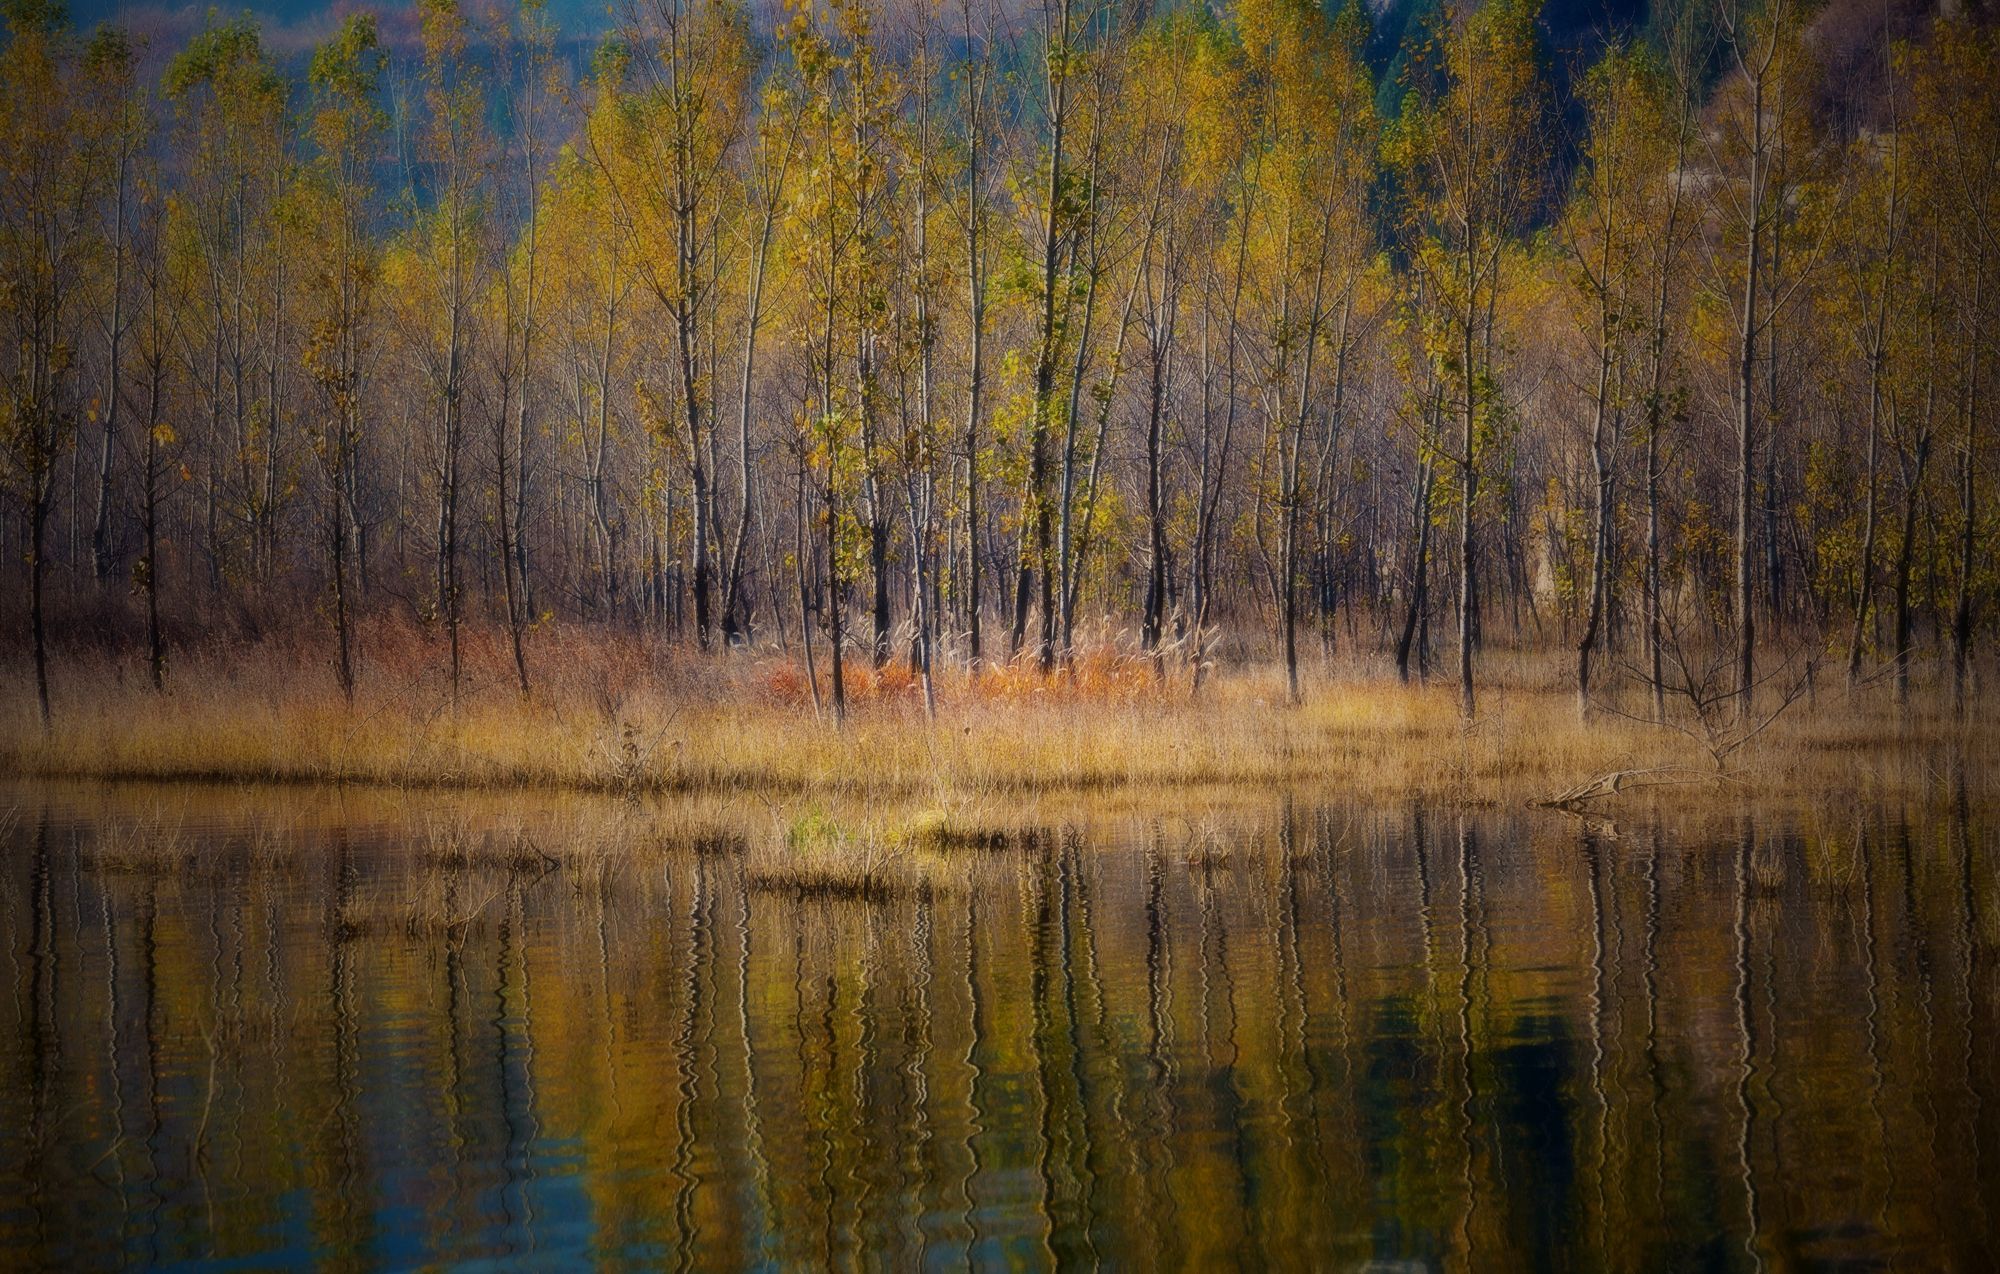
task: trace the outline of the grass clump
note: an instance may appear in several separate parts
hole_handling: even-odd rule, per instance
[[[802,900],[882,902],[915,894],[922,883],[907,848],[871,829],[857,828],[834,819],[818,806],[808,806],[790,819],[782,834],[747,855],[743,874],[747,886],[754,891],[783,894]]]
[[[988,851],[1006,849],[1016,842],[1018,833],[998,824],[972,821],[962,814],[936,807],[918,810],[906,820],[901,832],[904,839],[913,846],[936,852],[956,850],[981,850]]]

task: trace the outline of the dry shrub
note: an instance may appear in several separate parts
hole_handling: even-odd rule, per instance
[[[859,697],[865,700],[893,700],[921,696],[921,678],[905,663],[892,661],[878,669],[866,668],[860,670],[857,678]]]
[[[1045,676],[1033,651],[1026,651],[1004,663],[989,665],[969,679],[964,688],[969,698],[1007,704],[1027,702],[1102,703],[1166,702],[1186,697],[1184,684],[1164,678],[1154,658],[1121,650],[1109,644],[1097,643],[1080,648]]]
[[[810,702],[810,687],[804,673],[795,663],[767,661],[762,667],[760,679],[764,690],[764,697],[771,702],[784,705],[800,705]]]

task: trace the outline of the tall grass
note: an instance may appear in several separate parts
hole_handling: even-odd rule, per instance
[[[1317,669],[1306,681],[1303,704],[1288,704],[1280,669],[1254,666],[1215,674],[1195,693],[1184,675],[1163,677],[1151,661],[1096,647],[1052,679],[1013,665],[941,677],[937,719],[927,718],[918,686],[905,670],[852,664],[853,701],[844,727],[816,716],[795,662],[773,654],[704,657],[627,638],[547,635],[538,642],[535,692],[524,701],[513,691],[498,642],[474,639],[469,680],[456,705],[421,632],[373,632],[366,677],[350,706],[311,647],[275,643],[192,651],[177,664],[167,694],[154,694],[137,668],[106,656],[67,669],[51,734],[40,730],[22,666],[0,671],[0,771],[19,777],[367,784],[454,789],[534,788],[625,793],[893,795],[921,806],[1012,799],[1024,793],[1275,784],[1369,797],[1514,803],[1549,796],[1612,770],[1675,772],[1728,795],[1809,794],[1828,785],[1902,799],[1960,782],[1986,797],[1996,732],[1983,712],[1962,722],[1926,699],[1900,711],[1883,690],[1827,691],[1799,703],[1719,767],[1694,736],[1604,711],[1580,721],[1560,663],[1524,654],[1489,654],[1480,718],[1464,723],[1450,687],[1405,686],[1368,664]]]

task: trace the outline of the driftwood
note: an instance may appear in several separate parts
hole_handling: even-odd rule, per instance
[[[1665,766],[1611,771],[1548,797],[1531,800],[1529,804],[1534,807],[1578,810],[1588,802],[1626,791],[1649,787],[1674,786],[1710,781],[1727,781],[1730,777],[1726,772],[1682,766]]]

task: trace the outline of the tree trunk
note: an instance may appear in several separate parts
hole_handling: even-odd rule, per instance
[[[1466,394],[1462,418],[1460,463],[1463,477],[1462,506],[1459,527],[1459,556],[1460,578],[1458,664],[1461,712],[1468,721],[1476,715],[1476,702],[1473,675],[1473,655],[1478,609],[1474,557],[1475,545],[1474,516],[1478,487],[1478,468],[1475,454],[1477,401],[1473,356],[1475,320],[1469,313],[1465,319],[1464,368]]]
[[[1048,34],[1049,46],[1043,63],[1049,84],[1050,163],[1045,185],[1038,346],[1034,373],[1027,502],[1025,512],[1032,524],[1034,553],[1040,581],[1041,616],[1037,666],[1044,675],[1052,671],[1055,651],[1054,558],[1052,513],[1048,493],[1049,470],[1048,433],[1053,407],[1058,350],[1057,281],[1064,223],[1062,215],[1065,141],[1068,118],[1068,71],[1059,67],[1070,55],[1069,0],[1056,0],[1054,24]],[[1024,634],[1030,589],[1028,537],[1024,532],[1013,627],[1016,650]]]
[[[1882,320],[1878,315],[1877,332],[1870,354],[1870,396],[1866,456],[1867,488],[1865,501],[1864,530],[1853,595],[1853,621],[1846,665],[1846,679],[1851,690],[1858,682],[1866,629],[1873,592],[1874,564],[1878,533],[1880,392],[1882,353]]]
[[[1420,679],[1427,671],[1427,659],[1423,645],[1418,643],[1420,625],[1424,623],[1428,607],[1428,563],[1431,526],[1431,494],[1436,469],[1430,461],[1422,461],[1420,465],[1414,502],[1415,542],[1411,585],[1402,632],[1397,647],[1397,664],[1399,679],[1406,684],[1410,681],[1410,663],[1414,644]]]
[[[46,451],[38,439],[34,445],[33,470],[29,476],[31,494],[29,516],[30,526],[31,632],[39,718],[44,734],[53,729],[49,686],[44,601],[46,523],[49,510],[48,491],[49,478]],[[29,426],[35,429],[43,428],[38,421]]]
[[[143,576],[147,610],[148,662],[150,681],[156,693],[164,690],[166,656],[159,612],[158,509],[159,487],[159,433],[162,391],[165,370],[163,351],[156,351],[152,355],[149,376],[142,501],[142,509],[145,559]]]
[[[115,206],[110,299],[108,368],[102,441],[99,458],[96,500],[92,534],[93,564],[96,581],[101,585],[109,581],[113,568],[110,539],[110,516],[113,482],[113,467],[122,403],[122,347],[124,331],[123,307],[125,250],[125,176],[129,160],[121,146],[117,167],[118,174],[114,191]]]
[[[354,678],[349,635],[345,545],[347,521],[344,486],[344,461],[336,457],[334,472],[330,476],[328,519],[337,655],[338,683],[344,699],[351,705],[354,697]],[[344,450],[344,442],[337,441],[332,445]],[[344,419],[337,427],[345,429]]]
[[[1590,710],[1591,661],[1605,618],[1608,585],[1607,566],[1614,478],[1604,443],[1608,357],[1600,368],[1599,396],[1592,440],[1592,454],[1595,480],[1589,597],[1586,621],[1577,649],[1578,667],[1577,689],[1579,718],[1588,721]]]
[[[1912,620],[1910,601],[1910,590],[1918,507],[1930,449],[1930,439],[1927,429],[1915,442],[1914,471],[1907,481],[1902,524],[1902,535],[1895,566],[1895,612],[1894,625],[1896,680],[1896,697],[1899,705],[1907,707],[1909,698],[1909,673]]]
[[[1749,721],[1754,707],[1756,618],[1753,610],[1752,527],[1756,453],[1755,400],[1759,289],[1763,260],[1765,177],[1765,73],[1775,46],[1775,36],[1760,68],[1752,75],[1752,131],[1747,194],[1748,221],[1743,270],[1741,323],[1738,334],[1734,375],[1736,402],[1737,482],[1733,552],[1734,618],[1737,626],[1735,695],[1737,720]]]
[[[1661,459],[1659,437],[1664,415],[1659,409],[1655,392],[1648,429],[1646,467],[1646,504],[1645,618],[1653,719],[1655,723],[1665,723],[1665,706],[1661,563],[1660,500]]]
[[[1162,635],[1167,572],[1166,545],[1160,474],[1160,451],[1164,390],[1164,361],[1155,342],[1150,390],[1146,446],[1147,469],[1146,482],[1146,511],[1149,535],[1148,579],[1142,626],[1142,648],[1149,652],[1157,650]]]
[[[1973,567],[1977,534],[1975,466],[1979,412],[1978,352],[1980,345],[1980,295],[1983,284],[1984,248],[1982,243],[1975,264],[1970,311],[1973,316],[1964,405],[1964,435],[1958,473],[1960,519],[1958,576],[1953,621],[1953,675],[1955,711],[1961,719],[1968,713],[1968,685],[1969,655],[1973,624]]]

